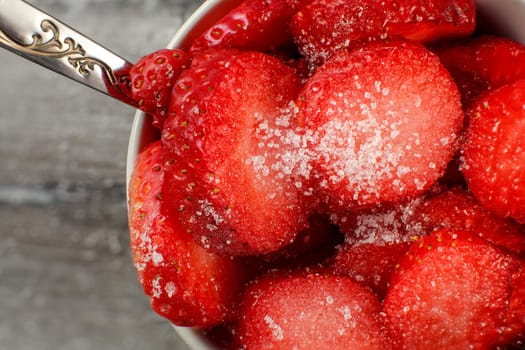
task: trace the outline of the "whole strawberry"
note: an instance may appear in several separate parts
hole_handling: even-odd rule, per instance
[[[188,55],[183,51],[179,49],[162,49],[145,56],[140,59],[130,70],[131,91],[132,97],[136,102],[141,110],[153,115],[153,126],[161,128],[166,115],[172,88],[176,79],[189,61]]]

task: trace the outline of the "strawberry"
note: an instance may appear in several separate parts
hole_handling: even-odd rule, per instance
[[[525,146],[522,135],[525,131],[525,80],[521,80],[512,84],[506,85],[482,96],[468,108],[467,115],[470,121],[466,133],[466,138],[463,148],[463,165],[462,170],[469,188],[480,204],[502,218],[511,217],[521,223],[525,223],[525,154],[522,150]]]
[[[437,194],[427,193],[413,200],[391,206],[381,206],[368,210],[354,213],[343,218],[337,218],[342,231],[346,236],[345,243],[348,247],[342,250],[351,249],[353,245],[372,244],[381,246],[408,243],[421,236],[427,235],[440,228],[445,228],[457,230],[467,230],[475,233],[482,238],[521,257],[525,257],[525,228],[512,220],[499,218],[480,205],[470,193],[460,188],[454,188]]]
[[[504,332],[500,338],[500,348],[522,349],[525,344],[525,260],[522,260],[520,269],[512,277],[511,283],[512,289],[512,293],[510,298],[508,315],[506,319],[506,326]]]
[[[212,251],[230,255],[265,254],[279,249],[291,243],[301,229],[305,227],[308,214],[301,192],[308,190],[293,178],[295,163],[300,163],[301,158],[294,145],[299,139],[294,130],[293,101],[300,87],[299,79],[293,70],[273,57],[258,52],[242,52],[231,49],[223,49],[203,53],[194,59],[194,65],[182,74],[175,86],[170,111],[162,137],[166,150],[166,160],[174,165],[167,170],[166,184],[167,204],[182,221],[197,242]]]
[[[140,59],[131,68],[129,72],[132,98],[135,100],[140,109],[153,115],[153,125],[158,128],[162,128],[163,121],[166,115],[172,88],[175,81],[180,73],[186,66],[190,62],[187,53],[179,49],[162,49],[144,56]]]
[[[230,258],[218,256],[207,251],[195,243],[182,227],[174,222],[170,216],[163,213],[162,207],[163,197],[162,193],[163,177],[161,154],[161,143],[157,141],[148,146],[139,156],[129,187],[129,222],[131,247],[140,282],[151,301],[152,307],[155,311],[177,325],[207,327],[221,323],[233,317],[237,300],[247,275],[241,262]]]
[[[353,51],[342,50],[317,70],[306,84],[298,99],[298,119],[304,127],[312,162],[311,177],[322,200],[328,203],[329,210],[334,213],[362,207],[369,208],[384,202],[397,202],[423,193],[441,176],[456,149],[457,141],[463,122],[463,116],[457,88],[436,56],[419,44],[401,40],[393,40],[386,42],[375,42]]]
[[[525,229],[511,220],[506,220],[498,218],[478,204],[470,194],[459,187],[436,195],[426,194],[407,203],[375,208],[338,219],[346,236],[345,242],[340,246],[337,253],[330,263],[330,267],[338,274],[350,276],[370,287],[381,297],[385,296],[396,262],[408,249],[409,243],[440,228],[459,230],[468,230],[475,233],[482,238],[521,257],[525,257]]]
[[[199,36],[193,43],[190,49],[191,54],[210,48],[233,48],[245,50],[269,51],[292,42],[292,38],[289,26],[290,19],[295,12],[297,8],[304,5],[305,0],[244,0],[225,16]]]
[[[383,205],[371,209],[354,212],[342,217],[332,217],[340,226],[341,231],[345,234],[345,242],[340,245],[336,254],[329,262],[329,266],[336,274],[352,277],[372,289],[380,298],[384,297],[389,285],[390,278],[400,257],[407,251],[410,243],[422,235],[429,234],[426,230],[422,229],[421,223],[412,219],[425,199],[425,195],[412,200],[392,205]]]
[[[248,286],[242,301],[242,315],[235,333],[237,339],[236,348],[253,349],[302,349],[306,350],[337,349],[389,349],[390,345],[383,329],[383,322],[380,303],[376,296],[368,290],[349,278],[304,271],[292,273],[275,273],[263,276]]]
[[[415,207],[409,221],[412,228],[416,228],[429,233],[438,228],[446,228],[458,230],[465,230],[473,232],[482,238],[498,246],[525,258],[525,228],[512,220],[498,218],[489,211],[480,205],[470,193],[464,190],[456,188],[428,198]]]
[[[408,251],[409,242],[397,242],[380,244],[376,243],[365,243],[353,244],[346,242],[340,246],[336,255],[330,264],[330,268],[337,274],[351,277],[373,290],[380,298],[384,298],[387,292],[391,276],[399,259]]]
[[[292,34],[300,52],[314,64],[322,63],[340,49],[350,47],[354,48],[368,41],[390,37],[399,36],[425,43],[453,37],[469,36],[473,31],[475,26],[475,8],[473,0],[438,0],[428,1],[418,0],[385,2],[380,0],[374,0],[365,2],[357,0],[315,0],[310,4],[301,8],[292,18],[291,26]]]
[[[161,146],[159,142],[154,142],[139,154],[129,185],[128,215],[133,257],[139,278],[143,282],[143,272],[146,264],[150,263],[153,259],[153,253],[147,254],[146,249],[146,239],[141,237],[153,224],[156,218],[160,216],[160,195],[163,182],[163,176],[160,162]],[[140,250],[139,246],[144,246]]]
[[[464,92],[465,97],[468,102],[472,102],[480,93],[488,89],[494,89],[521,79],[525,79],[525,46],[511,39],[494,36],[483,36],[469,40],[453,43],[445,43],[436,48],[436,52],[445,66],[451,73],[454,79]]]
[[[398,269],[392,277],[391,285],[385,298],[383,310],[392,333],[399,341],[399,347],[409,349],[490,349],[504,332],[511,295],[511,278],[519,269],[519,260],[503,251],[496,248],[470,232],[442,229],[420,239],[412,244],[407,255],[400,260]]]

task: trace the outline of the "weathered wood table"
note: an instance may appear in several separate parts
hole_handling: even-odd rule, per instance
[[[167,323],[152,312],[136,278],[129,251],[125,194],[125,163],[128,138],[134,110],[7,52],[0,51],[0,333],[0,350],[90,350],[95,349],[156,350],[185,348]],[[182,22],[201,1],[187,0],[28,0],[33,4],[51,13],[131,61],[165,45]]]

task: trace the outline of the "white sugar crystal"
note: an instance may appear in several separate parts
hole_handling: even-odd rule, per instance
[[[352,312],[349,306],[347,305],[344,306],[340,308],[339,307],[339,311],[343,316],[343,318],[348,321],[349,320],[352,318]]]
[[[165,289],[166,293],[169,298],[172,298],[175,294],[177,290],[176,285],[172,282],[171,281],[166,284]]]
[[[160,283],[161,279],[161,278],[159,275],[152,280],[152,297],[157,298],[161,297],[162,293],[162,288]]]
[[[163,262],[164,260],[163,255],[157,252],[158,251],[153,251],[152,254],[152,260],[154,265],[157,266]]]
[[[314,143],[315,153],[325,155],[330,158],[325,165],[330,174],[329,181],[336,184],[350,179],[351,185],[359,186],[362,184],[371,188],[376,187],[378,182],[394,173],[401,157],[404,155],[404,151],[391,145],[389,136],[392,131],[389,124],[388,130],[377,121],[370,112],[367,104],[360,104],[362,111],[367,117],[358,121],[332,119],[322,129],[322,136],[318,136],[318,142]],[[403,173],[406,169],[398,169]],[[361,141],[358,145],[357,138]]]
[[[440,143],[444,146],[448,145],[450,142],[450,138],[448,137],[443,137],[440,139]]]
[[[282,329],[269,315],[265,315],[264,320],[272,332],[272,337],[281,342],[284,338],[284,334]]]
[[[417,189],[420,191],[424,190],[426,185],[426,182],[420,180],[416,178],[415,180],[414,178],[414,184],[415,184]]]
[[[212,219],[216,225],[222,223],[226,220],[216,211],[211,202],[206,199],[202,200],[202,199],[198,201],[198,202],[205,216]]]

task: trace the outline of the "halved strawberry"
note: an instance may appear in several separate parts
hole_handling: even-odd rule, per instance
[[[352,244],[348,242],[344,242],[339,248],[335,257],[329,266],[336,274],[350,277],[370,288],[382,299],[386,295],[388,288],[391,276],[399,259],[405,254],[409,246],[409,242],[375,243],[377,242]]]
[[[237,340],[236,348],[253,349],[301,349],[305,350],[340,349],[390,349],[390,343],[383,330],[383,322],[379,300],[373,293],[350,278],[327,275],[319,273],[301,271],[288,274],[281,273],[266,275],[258,279],[247,288],[242,301],[242,315],[235,333]]]
[[[511,294],[511,278],[519,269],[519,259],[496,248],[470,232],[442,229],[413,243],[408,253],[399,263],[399,268],[392,278],[390,287],[385,299],[383,309],[393,334],[400,342],[399,347],[409,349],[488,349],[493,347],[505,330],[505,326]]]
[[[295,129],[294,108],[292,101],[296,96],[301,86],[295,71],[273,57],[257,52],[242,52],[230,49],[203,53],[194,59],[194,66],[183,73],[175,86],[169,117],[166,122],[162,140],[167,150],[166,157],[167,162],[178,159],[167,171],[166,188],[169,207],[185,224],[196,241],[208,249],[223,254],[240,255],[261,254],[275,251],[292,242],[300,230],[305,227],[308,214],[301,192],[308,190],[294,178],[295,166],[302,160],[295,144],[301,140]]]
[[[247,278],[247,274],[241,262],[227,257],[223,257],[210,253],[195,243],[182,226],[175,223],[169,215],[165,215],[161,209],[163,198],[162,186],[164,177],[162,169],[161,150],[161,142],[154,142],[140,154],[129,187],[129,222],[131,247],[136,268],[144,291],[150,298],[153,310],[177,325],[207,327],[232,319],[241,289]]]
[[[439,228],[446,228],[458,230],[467,230],[496,245],[525,258],[525,227],[516,223],[512,220],[499,218],[495,216],[489,211],[480,205],[470,193],[460,188],[456,188],[428,198],[420,202],[418,206],[414,208],[413,213],[408,221],[413,229],[420,229],[429,233]]]
[[[162,150],[160,142],[154,142],[139,154],[128,188],[129,195],[128,208],[128,214],[132,254],[139,278],[143,283],[142,276],[143,272],[147,264],[152,262],[153,258],[153,252],[148,246],[148,238],[143,236],[153,224],[156,218],[161,216],[160,207],[161,190],[163,183],[163,176],[160,157]]]
[[[350,52],[343,50],[319,68],[306,84],[298,99],[299,113],[298,118],[305,128],[305,133],[312,160],[312,178],[315,182],[320,195],[329,205],[330,210],[335,213],[358,207],[371,207],[383,202],[397,202],[423,193],[442,175],[457,146],[457,140],[464,120],[457,88],[437,57],[420,44],[399,40],[376,42]]]
[[[446,43],[436,48],[436,52],[445,66],[449,69],[454,79],[458,84],[467,102],[472,102],[476,96],[487,89],[494,89],[521,79],[525,79],[525,46],[509,38],[493,36],[482,36],[466,41],[451,43]]]
[[[471,106],[467,112],[469,123],[463,148],[463,165],[462,170],[469,188],[473,194],[483,206],[502,218],[511,217],[521,223],[525,223],[525,151],[525,140],[523,136],[525,132],[525,80],[521,80],[512,84],[506,85],[482,96],[475,102]]]
[[[475,25],[475,5],[473,0],[440,0],[426,1],[418,0],[385,2],[380,0],[364,1],[356,0],[315,0],[311,4],[300,9],[292,18],[291,26],[293,35],[300,52],[316,65],[323,62],[341,48],[354,47],[368,41],[390,37],[400,36],[421,42],[432,42],[447,38],[467,36],[473,32]]]
[[[298,7],[302,6],[308,0],[244,0],[236,7],[225,16],[199,36],[193,43],[190,49],[191,54],[210,48],[232,48],[246,50],[269,51],[292,42],[292,38],[289,26],[290,19]]]
[[[162,49],[144,56],[140,59],[131,68],[129,72],[132,98],[136,101],[140,109],[153,115],[153,125],[160,129],[166,116],[172,88],[181,71],[189,64],[189,58],[187,53],[179,49]]]

